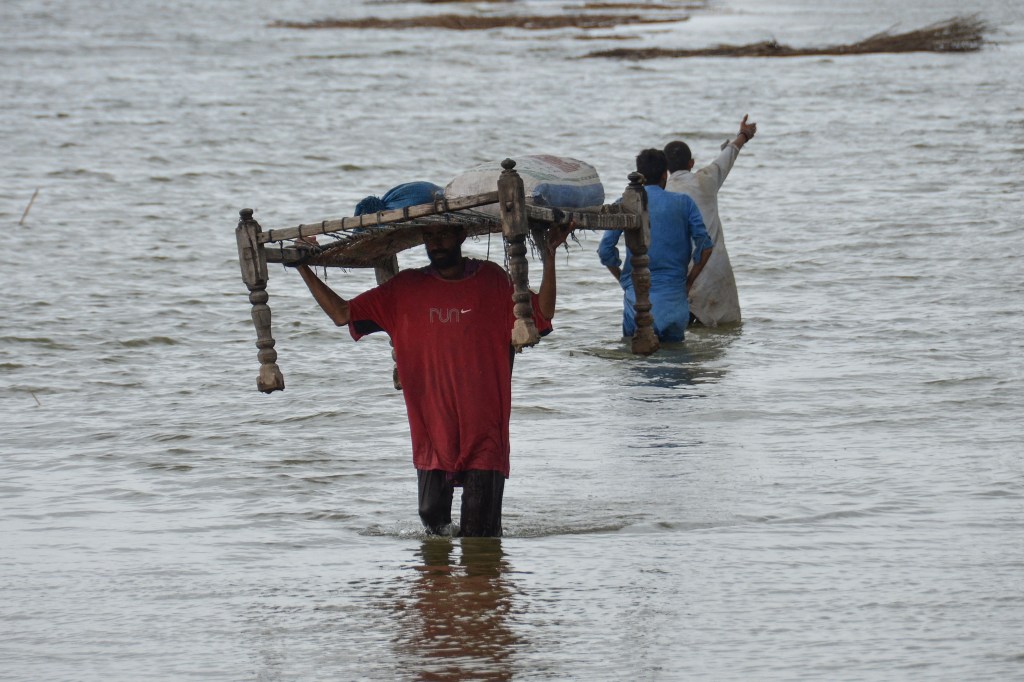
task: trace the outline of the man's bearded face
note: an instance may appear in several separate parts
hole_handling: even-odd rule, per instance
[[[423,228],[423,240],[431,265],[436,268],[441,269],[454,266],[461,262],[461,245],[465,239],[465,232],[459,227],[448,225],[434,225]]]

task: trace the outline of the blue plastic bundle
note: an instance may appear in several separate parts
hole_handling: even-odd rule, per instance
[[[381,197],[371,195],[364,198],[356,205],[354,215],[357,216],[423,204],[432,203],[436,193],[443,193],[443,188],[430,182],[422,181],[415,181],[398,185],[389,190]]]

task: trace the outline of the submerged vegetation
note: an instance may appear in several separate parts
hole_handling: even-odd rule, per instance
[[[276,21],[270,25],[276,28],[312,29],[390,29],[435,28],[454,30],[486,30],[500,28],[517,28],[531,30],[558,29],[564,28],[605,29],[621,25],[662,23],[684,21],[689,17],[651,17],[639,15],[607,14],[504,15],[442,14],[404,18],[384,19],[378,18],[346,19],[325,19],[306,22]]]
[[[886,30],[854,43],[813,47],[790,47],[773,39],[742,45],[722,45],[692,49],[665,47],[637,48],[620,47],[588,53],[583,57],[634,60],[695,57],[776,57],[831,56],[918,52],[971,52],[980,50],[986,42],[985,34],[992,28],[976,15],[957,17],[908,32],[896,33]],[[702,4],[644,4],[632,2],[589,2],[575,9],[598,9],[603,11],[521,15],[513,14],[467,14],[451,13],[395,18],[322,19],[303,22],[282,20],[271,23],[270,27],[300,29],[404,29],[427,28],[468,31],[514,28],[532,30],[575,28],[580,29],[607,29],[628,25],[659,24],[686,21],[690,17],[680,14],[666,15],[663,10],[699,9]],[[634,37],[628,35],[604,35],[600,39],[628,40]],[[608,12],[609,10],[657,10],[650,13]],[[423,2],[458,2],[462,0],[419,0]]]
[[[985,34],[990,27],[976,16],[958,17],[913,31],[895,34],[887,30],[855,43],[822,47],[796,48],[780,44],[774,40],[744,45],[720,45],[715,47],[698,49],[642,48],[619,48],[589,53],[586,57],[602,57],[637,60],[660,58],[703,57],[770,57],[831,56],[888,53],[925,52],[970,52],[980,50],[985,43]]]

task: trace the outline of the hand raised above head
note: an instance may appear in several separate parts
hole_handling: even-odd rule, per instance
[[[748,122],[749,114],[745,114],[740,124],[739,134],[743,135],[748,141],[753,138],[757,130],[757,126],[756,122]]]
[[[575,229],[576,225],[575,220],[571,220],[568,224],[554,224],[548,228],[546,235],[547,241],[547,249],[549,254],[554,254],[558,247],[565,243],[570,233]]]

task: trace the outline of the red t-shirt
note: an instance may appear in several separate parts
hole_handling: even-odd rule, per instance
[[[409,419],[415,468],[456,472],[472,469],[495,470],[509,476],[509,423],[511,407],[511,370],[510,339],[514,319],[513,284],[504,269],[488,261],[467,261],[468,276],[459,280],[445,280],[427,270],[404,270],[387,282],[352,299],[349,304],[350,317],[349,330],[355,341],[378,327],[388,333],[393,343]],[[537,296],[533,294],[534,320],[540,333],[547,334],[552,325],[538,310]]]

